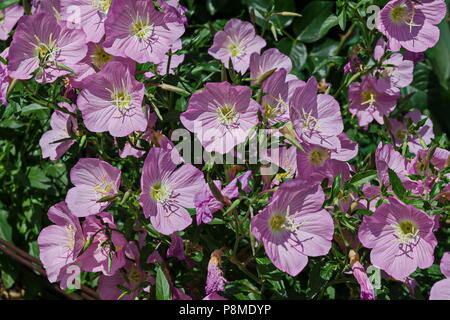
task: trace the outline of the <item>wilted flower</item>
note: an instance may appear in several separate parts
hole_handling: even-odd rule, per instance
[[[96,158],[81,158],[71,170],[70,175],[70,181],[76,186],[68,190],[66,197],[66,201],[68,206],[74,213],[77,217],[85,217],[90,215],[94,215],[105,209],[111,204],[111,200],[105,199],[105,201],[99,202],[97,201],[108,196],[112,196],[117,194],[119,190],[121,178],[121,171],[108,163]]]
[[[350,262],[351,267],[355,278],[358,282],[360,286],[360,300],[375,300],[375,294],[374,289],[370,280],[368,277],[364,267],[363,267],[359,261],[359,256],[354,250],[350,250],[349,254]]]
[[[233,17],[226,24],[223,30],[216,33],[214,37],[214,42],[212,46],[208,51],[209,54],[223,63],[226,68],[229,68],[229,61],[231,60],[233,67],[233,69],[242,74],[243,74],[249,69],[251,55],[254,53],[260,53],[261,49],[266,46],[266,41],[255,33],[255,29],[251,23],[242,21]]]
[[[433,264],[434,258],[434,251],[437,241],[433,233],[434,220],[425,213],[411,205],[407,205],[403,203],[395,198],[388,198],[389,203],[384,203],[377,208],[373,215],[369,216],[364,216],[363,221],[359,229],[358,237],[364,247],[372,249],[370,256],[371,262],[373,265],[385,271],[391,276],[399,280],[403,279],[415,271],[418,267],[422,269],[428,268]]]
[[[223,255],[223,251],[220,249],[214,251],[211,255],[208,265],[208,271],[206,284],[205,289],[207,295],[215,292],[224,291],[224,287],[228,282],[224,277],[223,271],[221,269],[221,258]]]

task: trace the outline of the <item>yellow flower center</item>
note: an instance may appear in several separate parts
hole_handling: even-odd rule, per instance
[[[169,198],[171,191],[168,186],[165,185],[160,182],[156,182],[151,186],[150,191],[150,196],[156,201],[160,203],[164,202]]]
[[[93,189],[96,192],[103,196],[105,196],[109,195],[110,191],[115,190],[115,187],[112,182],[108,181],[106,177],[104,177],[102,181],[97,184]]]
[[[392,8],[390,12],[391,20],[396,23],[401,23],[405,22],[408,16],[408,8],[404,5],[400,5],[393,8]]]
[[[270,220],[270,227],[271,227],[273,231],[280,232],[283,228],[285,221],[284,217],[280,216],[282,215],[273,215]]]
[[[144,20],[140,17],[137,17],[136,19],[131,26],[130,31],[130,33],[136,37],[141,40],[146,40],[152,35],[153,31],[153,26],[150,22],[150,20],[148,16],[146,20]]]
[[[232,105],[225,104],[217,109],[217,113],[218,119],[220,123],[226,125],[230,125],[236,121],[237,115],[236,110],[235,112],[235,107]]]
[[[233,42],[233,43],[230,44],[228,48],[229,51],[232,56],[237,56],[241,54],[242,52],[241,44]]]
[[[369,90],[366,90],[361,93],[361,98],[362,102],[361,105],[365,105],[368,104],[369,106],[373,106],[376,101],[376,95],[373,91]]]
[[[394,225],[394,229],[396,230],[397,240],[402,243],[408,243],[417,238],[419,231],[418,227],[413,221],[409,220],[402,220],[396,225]]]
[[[313,164],[315,166],[322,166],[329,156],[328,151],[324,149],[313,149],[310,153],[309,155],[309,159],[312,165]]]
[[[98,69],[102,69],[106,64],[112,60],[112,56],[104,51],[103,47],[99,45],[96,45],[95,50],[92,56],[91,57],[92,64],[98,68]]]
[[[57,52],[58,54],[58,49],[56,45],[56,40],[52,40],[52,35],[51,33],[49,39],[48,43],[44,43],[36,36],[38,43],[35,47],[35,55],[39,60],[40,65],[43,66],[48,62],[52,62],[56,60]]]
[[[132,99],[130,95],[126,90],[122,89],[123,90],[114,90],[111,95],[112,103],[116,106],[121,109],[126,109],[131,105]]]
[[[92,0],[92,6],[105,14],[107,14],[109,10],[112,0]]]

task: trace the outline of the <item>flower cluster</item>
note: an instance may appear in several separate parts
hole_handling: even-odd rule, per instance
[[[419,110],[403,108],[404,91],[413,81],[417,55],[436,45],[439,38],[438,24],[444,19],[446,8],[444,0],[392,0],[378,13],[377,30],[372,33],[374,51],[366,55],[352,49],[341,89],[336,90],[314,72],[301,74],[293,69],[296,62],[276,48],[265,48],[268,44],[252,23],[233,18],[222,25],[224,29],[216,32],[208,52],[213,73],[197,87],[187,84],[178,69],[190,58],[182,37],[187,29],[188,10],[177,1],[117,0],[40,0],[27,12],[17,3],[0,12],[0,40],[12,39],[0,62],[0,102],[7,106],[10,92],[31,82],[35,88],[52,88],[48,100],[33,99],[54,109],[49,121],[51,128],[39,140],[43,158],[71,163],[70,184],[64,199],[47,210],[51,225],[43,228],[38,237],[40,257],[50,282],[59,282],[62,289],[72,289],[69,278],[74,273],[88,272],[98,276],[98,292],[101,299],[137,299],[145,296],[160,299],[224,299],[235,278],[243,275],[259,286],[272,269],[295,282],[298,275],[328,265],[328,271],[359,287],[357,297],[374,300],[382,290],[374,285],[369,269],[382,273],[384,279],[402,282],[413,292],[414,273],[431,267],[442,254],[436,235],[445,216],[441,205],[450,202],[450,152],[436,141],[431,120]],[[191,141],[176,146],[177,124],[207,156],[196,162],[191,159]],[[430,299],[450,299],[449,278],[434,283]],[[381,128],[371,151],[355,132],[370,137],[373,127]],[[174,265],[194,275],[184,283],[175,280]],[[450,278],[448,252],[441,258],[441,273]],[[260,157],[253,163],[251,142],[256,140]],[[225,158],[238,160],[230,163],[219,162]],[[361,151],[369,155],[361,160]],[[74,153],[76,161],[67,161]],[[167,291],[156,287],[165,284]]]

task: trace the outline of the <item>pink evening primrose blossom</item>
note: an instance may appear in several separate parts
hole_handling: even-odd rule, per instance
[[[194,198],[194,202],[196,210],[196,219],[198,226],[202,223],[210,223],[213,219],[213,214],[224,207],[224,204],[215,198],[208,184],[205,184],[203,188],[196,194]],[[238,182],[240,182],[243,190],[248,190],[248,179],[252,172],[249,170],[242,175],[233,179],[229,184],[222,189],[220,180],[214,180],[213,182],[216,187],[221,193],[225,201],[231,204],[230,200],[232,200],[239,197]]]
[[[175,257],[179,260],[185,260],[186,258],[184,250],[184,247],[183,240],[180,235],[176,232],[175,232],[170,235],[171,239],[171,244],[167,251],[166,257],[168,258],[171,257]]]
[[[195,133],[203,146],[209,152],[217,152],[221,154],[226,154],[237,145],[245,141],[252,128],[258,123],[258,118],[257,114],[259,107],[258,103],[251,98],[252,94],[250,88],[243,86],[234,86],[225,81],[220,83],[207,83],[204,90],[195,93],[190,97],[188,109],[180,115],[181,122],[190,131]]]
[[[83,229],[85,238],[90,240],[90,243],[86,250],[81,254],[79,258],[82,270],[90,272],[100,272],[108,276],[113,275],[126,264],[125,249],[127,242],[124,236],[117,230],[112,214],[105,212],[101,212],[96,215],[87,217],[83,224]]]
[[[356,156],[358,152],[358,144],[349,140],[346,134],[343,133],[338,136],[341,148],[337,149],[331,150],[318,145],[303,143],[302,144],[304,151],[297,149],[297,166],[298,176],[306,181],[315,182],[320,183],[324,178],[328,178],[331,183],[338,174],[342,174],[342,181],[345,181],[350,178],[350,169],[347,162]]]
[[[395,119],[390,119],[391,127],[391,133],[394,138],[396,146],[401,146],[405,138],[407,139],[408,149],[410,153],[416,154],[421,149],[429,145],[434,137],[433,128],[433,124],[429,118],[425,121],[424,125],[417,130],[417,135],[413,135],[408,132],[408,129],[406,124]],[[413,110],[406,114],[403,118],[411,119],[412,123],[416,124],[423,119],[428,118],[421,114],[419,110]]]
[[[379,124],[384,124],[383,115],[388,116],[394,109],[400,94],[396,88],[392,86],[389,78],[377,78],[367,75],[363,77],[361,82],[354,82],[349,85],[349,98],[350,102],[349,109],[350,113],[358,117],[358,121],[360,126],[364,127],[371,123],[375,119]]]
[[[61,6],[61,19],[67,21],[70,23],[74,23],[84,31],[86,35],[86,41],[95,43],[99,42],[105,33],[104,23],[106,19],[112,0],[60,0]],[[74,14],[78,14],[77,21],[73,18]]]
[[[132,68],[127,64],[114,61],[109,63],[99,72],[84,79],[81,87],[83,89],[77,99],[77,104],[82,113],[84,122],[88,130],[94,132],[103,132],[108,131],[113,137],[123,137],[135,131],[145,131],[147,124],[147,120],[142,109],[142,103],[144,95],[144,84],[135,80]]]
[[[225,25],[224,30],[217,32],[214,36],[214,41],[212,46],[208,51],[209,54],[223,63],[226,68],[229,68],[229,61],[231,60],[234,70],[239,73],[244,74],[249,68],[251,56],[254,53],[260,53],[261,49],[266,46],[266,41],[255,33],[255,29],[251,23],[242,21],[233,17]]]
[[[392,53],[390,57],[382,62],[382,66],[381,70],[377,70],[378,74],[382,77],[388,78],[391,82],[392,87],[397,88],[403,88],[411,84],[413,80],[413,73],[414,65],[413,61],[407,60],[399,53]],[[383,38],[380,38],[378,41],[374,50],[374,56],[375,60],[380,61],[384,54],[385,54],[387,45]]]
[[[183,230],[192,223],[192,219],[186,208],[195,208],[194,200],[195,194],[201,190],[205,183],[202,172],[190,164],[184,164],[177,168],[178,155],[172,156],[173,152],[169,150],[153,147],[149,152],[145,161],[141,178],[141,193],[139,202],[143,209],[145,217],[149,218],[153,226],[158,232],[169,235],[174,232]]]
[[[432,287],[430,293],[430,300],[450,300],[450,252],[445,252],[441,260],[440,267],[442,273],[446,278],[435,283]]]
[[[0,62],[0,104],[7,106],[8,105],[7,98],[7,94],[9,86],[10,79],[9,77],[9,73],[7,67],[8,66],[1,61]],[[0,55],[3,59],[7,61],[8,60],[9,48],[6,48]]]
[[[82,30],[68,28],[65,23],[60,23],[56,21],[55,17],[47,13],[44,12],[22,17],[14,35],[10,47],[8,68],[11,78],[26,80],[33,77],[33,73],[37,70],[36,77],[37,82],[53,83],[57,78],[72,73],[66,69],[69,68],[77,72],[78,64],[85,55],[87,51],[86,38]]]
[[[55,110],[51,116],[50,123],[52,129],[44,133],[39,141],[39,145],[41,146],[43,158],[48,158],[52,161],[58,160],[71,146],[76,141],[73,137],[77,132],[78,126],[76,117],[70,114],[61,111]],[[57,104],[62,108],[64,108],[71,112],[75,112],[76,106],[63,102]]]
[[[16,4],[11,6],[10,6],[3,10],[0,10],[0,40],[4,41],[8,39],[10,33],[19,19],[23,16],[24,12],[24,10],[22,6]]]
[[[298,140],[313,144],[319,145],[325,148],[330,149],[340,148],[340,142],[338,136],[343,130],[343,123],[339,104],[332,96],[325,94],[317,94],[318,83],[314,77],[310,77],[305,86],[297,88],[290,102],[289,113]]]
[[[433,233],[434,219],[430,217],[424,212],[411,205],[407,205],[403,203],[395,198],[388,198],[389,203],[384,203],[378,207],[376,211],[370,216],[364,216],[363,221],[359,229],[358,237],[364,247],[372,249],[370,256],[371,262],[373,265],[383,270],[395,279],[401,280],[407,277],[418,268],[425,269],[431,266],[434,261],[434,249],[437,244],[437,241]]]
[[[70,179],[74,187],[69,190],[66,196],[66,201],[69,208],[79,217],[84,217],[97,214],[108,207],[112,201],[98,202],[97,201],[107,196],[111,196],[117,194],[119,190],[121,178],[121,171],[108,163],[96,158],[82,158],[77,163],[70,171]]]
[[[277,173],[273,181],[272,182],[272,186],[277,185],[284,179],[296,178],[298,172],[297,163],[297,147],[288,145],[277,148],[272,148],[267,150],[267,153],[262,155],[261,158],[262,160],[267,161],[283,169],[286,172]],[[278,171],[275,167],[275,172],[279,172]]]
[[[250,60],[250,78],[257,79],[264,74],[269,71],[273,69],[276,71],[283,69],[288,73],[292,70],[292,63],[289,57],[281,52],[275,48],[270,49],[266,50],[261,54],[255,52],[251,55]]]
[[[84,239],[81,227],[77,217],[72,213],[64,202],[60,202],[49,209],[48,214],[48,218],[55,224],[44,228],[40,233],[37,241],[39,246],[40,256],[41,261],[45,269],[50,282],[55,282],[60,280],[63,276],[61,271],[64,267],[73,263],[82,249],[84,244]]]
[[[325,255],[329,252],[334,230],[333,221],[329,213],[322,208],[325,196],[320,186],[307,184],[297,180],[292,180],[283,183],[273,194],[270,204],[251,219],[251,230],[256,239],[264,244],[267,255],[276,267],[292,276],[296,276],[307,265],[309,255],[314,257]]]
[[[159,12],[154,6],[152,1],[132,0],[115,0],[112,4],[107,18],[105,23],[106,37],[104,44],[105,51],[115,56],[128,57],[140,63],[151,62],[155,64],[161,63],[164,59],[166,54],[174,43],[181,37],[185,30],[183,25],[179,20],[175,13],[171,11]]]
[[[388,38],[389,46],[392,51],[399,51],[401,47],[413,52],[423,52],[435,45],[439,39],[440,31],[436,25],[442,21],[446,15],[446,5],[444,0],[423,0],[419,1],[405,0],[392,0],[386,4],[384,8],[379,13],[379,18],[377,24],[377,29]]]

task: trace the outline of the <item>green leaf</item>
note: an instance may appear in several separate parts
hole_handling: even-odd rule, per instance
[[[428,56],[433,67],[434,72],[437,76],[442,87],[448,90],[448,81],[450,77],[450,30],[449,25],[446,19],[439,25],[440,33],[440,38],[437,44],[432,48],[427,51],[427,56]]]
[[[403,199],[406,192],[406,191],[401,181],[398,176],[392,169],[388,168],[389,181],[395,194],[396,194],[398,198]]]
[[[3,10],[11,6],[20,2],[20,0],[3,0],[0,4],[0,10]]]
[[[156,299],[159,300],[171,300],[172,298],[169,284],[165,276],[165,275],[160,266],[156,266]]]
[[[29,105],[28,105],[22,108],[21,113],[22,115],[26,115],[34,113],[41,110],[47,110],[47,108],[41,105],[34,103]]]
[[[360,172],[355,174],[346,184],[351,185],[358,187],[363,185],[371,181],[377,177],[377,171],[375,170],[367,170],[369,171]]]
[[[9,242],[12,242],[12,229],[8,222],[8,212],[5,210],[0,210],[0,238],[1,238]]]
[[[31,186],[38,189],[45,189],[43,190],[50,188],[50,179],[46,176],[44,172],[40,167],[36,166],[31,168],[29,173],[28,174],[28,178],[30,181]]]
[[[372,211],[371,211],[367,209],[360,209],[356,210],[353,214],[360,215],[372,215]]]
[[[322,38],[330,29],[338,24],[339,19],[336,15],[332,14],[334,10],[334,1],[311,1],[304,9],[301,13],[303,17],[297,20],[294,26],[294,32],[298,34],[297,39],[304,42],[309,43],[314,42]]]

